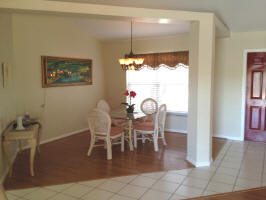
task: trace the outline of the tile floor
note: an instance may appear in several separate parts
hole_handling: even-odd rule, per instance
[[[245,189],[266,186],[266,161],[265,156],[266,144],[261,143],[228,141],[224,146],[217,158],[210,167],[206,167],[151,173],[120,177],[108,179],[103,179],[59,185],[7,191],[9,200],[48,200],[78,200],[138,200],[175,200],[228,192]]]

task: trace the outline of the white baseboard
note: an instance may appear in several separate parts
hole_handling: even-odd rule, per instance
[[[191,163],[196,167],[203,167],[210,166],[212,161],[202,162],[198,162],[194,160],[187,156],[186,159],[187,161]]]
[[[234,137],[221,134],[214,134],[213,137],[223,138],[231,140],[243,141],[242,137]]]
[[[5,179],[8,174],[9,170],[9,166],[7,165],[5,170],[3,174],[1,175],[0,180],[0,184],[4,184],[3,183]],[[13,164],[19,151],[18,145],[17,148],[12,158],[11,159],[12,164]]]
[[[165,131],[171,132],[175,132],[187,134],[187,130],[175,129],[167,129],[166,127]]]
[[[73,135],[86,131],[90,130],[87,128],[83,128],[85,129],[82,129],[75,131],[69,133],[63,134],[62,135],[47,139],[44,140],[39,143],[42,144],[43,144],[54,141],[67,137]],[[27,145],[23,147],[23,149],[27,149],[31,147],[28,145]]]
[[[46,139],[40,142],[40,144],[44,144],[50,142],[64,138],[69,136],[77,134],[82,132],[90,130],[87,128],[83,128],[85,129],[82,129],[68,133],[58,136],[52,138]]]

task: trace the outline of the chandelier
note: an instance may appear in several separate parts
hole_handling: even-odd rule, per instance
[[[131,21],[131,50],[129,54],[125,55],[125,58],[123,58],[119,59],[119,62],[123,70],[138,70],[140,68],[144,61],[144,58],[140,58],[136,57],[136,54],[135,56],[132,50],[132,19]]]

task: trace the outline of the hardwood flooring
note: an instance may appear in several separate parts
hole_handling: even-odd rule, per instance
[[[59,184],[82,181],[94,179],[105,178],[142,173],[159,171],[190,168],[194,166],[186,161],[186,143],[187,138],[185,134],[177,133],[166,133],[166,140],[168,144],[165,148],[161,143],[159,146],[159,152],[154,152],[152,143],[147,143],[143,146],[140,142],[137,150],[130,152],[127,145],[124,154],[120,150],[120,146],[113,146],[113,159],[108,161],[106,158],[106,150],[102,147],[95,148],[89,158],[87,155],[90,137],[87,131],[85,132],[41,145],[41,154],[36,154],[35,163],[35,176],[31,177],[29,173],[29,150],[25,150],[19,153],[15,161],[13,168],[13,175],[11,178],[7,177],[4,184],[6,189],[15,189]],[[226,141],[225,139],[213,138],[213,156],[215,158]]]

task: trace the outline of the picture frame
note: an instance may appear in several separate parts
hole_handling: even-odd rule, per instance
[[[51,87],[74,86],[88,85],[92,85],[92,60],[90,59],[72,58],[61,57],[47,56],[41,56],[42,79],[42,87],[44,88]]]

